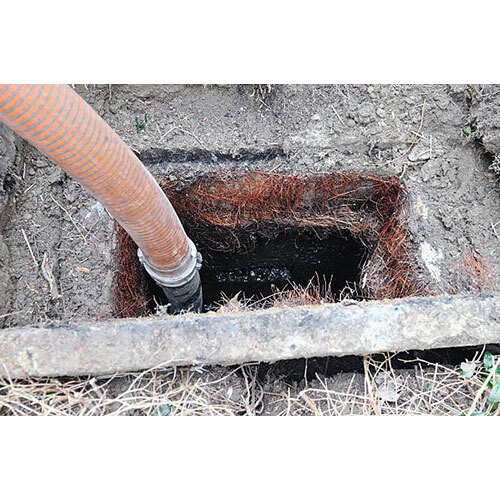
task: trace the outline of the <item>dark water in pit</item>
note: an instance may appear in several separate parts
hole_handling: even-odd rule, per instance
[[[203,241],[196,238],[195,234],[191,233],[192,239],[203,256],[203,264],[200,272],[203,290],[203,312],[218,309],[219,305],[240,292],[239,299],[249,299],[253,302],[274,294],[278,291],[293,289],[293,284],[305,287],[313,280],[323,288],[326,283],[335,296],[349,283],[359,282],[361,267],[367,257],[367,249],[360,241],[349,234],[332,233],[320,239],[313,231],[299,231],[290,230],[278,233],[273,239],[254,234],[253,250],[246,252],[230,252],[214,251],[206,247]],[[148,287],[149,306],[153,313],[157,305],[166,304],[166,298],[161,290],[148,275],[144,272]]]
[[[203,266],[201,272],[205,310],[209,310],[221,302],[223,294],[229,298],[234,297],[239,291],[242,298],[256,300],[269,296],[279,290],[292,288],[292,283],[306,287],[312,278],[319,277],[319,283],[331,283],[331,291],[338,294],[348,282],[358,282],[360,275],[360,271],[366,250],[360,241],[347,234],[333,234],[320,240],[314,233],[301,233],[290,231],[279,234],[274,240],[256,236],[254,250],[247,253],[232,253],[203,250],[203,245],[197,243],[203,255]]]

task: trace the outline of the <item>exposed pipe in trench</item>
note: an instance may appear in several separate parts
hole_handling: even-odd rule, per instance
[[[262,309],[258,311],[208,315],[195,318],[189,315],[118,320],[99,322],[0,329],[0,377],[11,378],[97,375],[144,370],[156,367],[195,365],[235,365],[252,362],[274,362],[279,360],[330,356],[365,355],[383,352],[395,352],[500,343],[500,293],[469,296],[423,297],[297,307]]]
[[[201,257],[194,244],[187,236],[181,223],[170,202],[153,177],[131,150],[98,114],[68,85],[28,85],[0,84],[0,121],[33,145],[61,168],[98,200],[128,233],[139,247],[138,256],[147,271],[163,290],[174,313],[189,309],[201,311],[202,296],[199,272]]]

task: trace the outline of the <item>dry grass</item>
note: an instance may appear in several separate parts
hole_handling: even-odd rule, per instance
[[[61,415],[66,416],[139,415],[318,415],[460,415],[474,412],[498,415],[500,410],[494,410],[487,402],[488,392],[478,370],[468,379],[460,375],[461,366],[447,366],[420,360],[409,369],[397,370],[392,368],[393,355],[386,355],[377,361],[371,356],[364,356],[364,373],[343,373],[330,377],[317,375],[313,380],[290,384],[273,375],[272,369],[264,383],[257,375],[258,368],[255,364],[228,368],[155,368],[138,373],[123,373],[110,377],[95,377],[15,381],[0,379],[0,415]],[[472,362],[479,367],[482,354],[478,352]],[[500,356],[496,356],[495,364],[500,362]]]
[[[222,313],[250,311],[265,307],[292,307],[310,305],[320,305],[326,303],[340,302],[358,299],[363,296],[356,283],[349,283],[337,294],[333,293],[331,282],[326,280],[324,276],[320,277],[317,273],[308,283],[306,286],[299,285],[293,282],[289,282],[286,288],[282,289],[276,288],[276,292],[261,298],[254,298],[254,296],[247,298],[239,292],[234,297],[229,297],[222,292],[221,299],[217,304],[218,307],[217,312]]]

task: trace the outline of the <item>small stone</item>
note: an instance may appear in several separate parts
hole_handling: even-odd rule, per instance
[[[430,159],[430,150],[428,149],[423,151],[419,151],[414,149],[408,154],[408,159],[413,162],[424,161],[426,161]]]
[[[162,404],[164,405],[159,405],[153,413],[154,416],[166,416],[170,415],[171,411],[171,406],[167,404]]]
[[[452,229],[453,225],[453,219],[452,215],[448,214],[442,214],[441,219],[443,226],[448,230]]]
[[[391,378],[388,373],[384,372],[380,372],[375,378],[375,382],[377,386],[378,394],[382,401],[393,402],[397,402],[400,396],[399,392],[399,388],[401,381],[400,377],[395,378]]]
[[[461,368],[461,375],[466,378],[471,378],[475,371],[476,367],[475,363],[473,362],[462,362],[460,366]]]
[[[240,400],[242,396],[242,389],[236,386],[233,386],[229,388],[228,393],[228,398],[232,401],[236,402]]]
[[[386,113],[384,109],[380,108],[377,108],[376,112],[377,114],[380,118],[384,118],[386,117]]]
[[[358,118],[360,123],[365,125],[375,121],[374,113],[375,115],[375,109],[372,103],[368,101],[364,101],[358,108]]]
[[[312,121],[319,121],[321,119],[320,115],[316,113],[317,114],[314,114],[311,118]]]
[[[355,121],[352,119],[348,119],[346,123],[347,123],[347,126],[352,127],[356,126],[355,125]]]

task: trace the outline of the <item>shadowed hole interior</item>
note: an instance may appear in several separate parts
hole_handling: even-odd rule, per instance
[[[276,227],[274,237],[251,233],[253,242],[251,250],[229,252],[212,250],[194,235],[192,239],[203,256],[203,265],[201,270],[204,310],[215,310],[223,303],[238,295],[237,299],[254,304],[255,307],[265,307],[273,304],[272,297],[280,297],[280,292],[302,289],[308,289],[308,285],[314,285],[318,301],[322,298],[326,300],[336,298],[345,287],[358,282],[362,266],[367,250],[360,241],[349,234],[333,232],[321,238],[313,231],[296,228],[287,228],[281,231]],[[150,291],[156,299],[152,302],[164,304],[163,292],[149,279]]]
[[[305,288],[312,282],[320,285],[322,295],[337,295],[349,282],[353,283],[359,280],[361,263],[366,250],[358,240],[347,234],[333,233],[320,240],[312,231],[302,231],[288,227],[288,230],[278,233],[272,239],[254,234],[255,247],[250,251],[243,253],[212,252],[205,250],[204,266],[201,273],[205,308],[209,309],[225,298],[230,299],[238,294],[244,300],[258,301],[284,290],[290,290],[297,286]],[[204,245],[200,241],[199,248]]]

